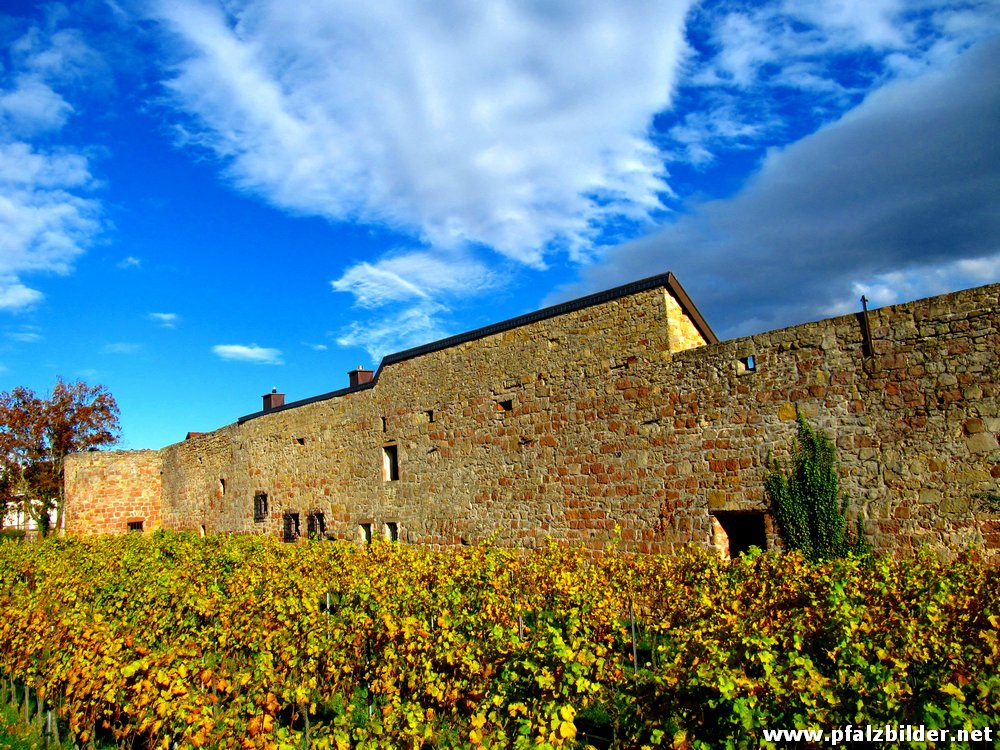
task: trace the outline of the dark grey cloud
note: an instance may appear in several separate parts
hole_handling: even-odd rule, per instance
[[[702,202],[657,233],[615,248],[599,263],[584,270],[578,282],[561,288],[551,299],[570,297],[665,270],[673,269],[719,334],[730,336],[817,319],[835,312],[856,309],[859,292],[873,290],[876,302],[891,302],[996,280],[1000,264],[1000,77],[1000,37],[972,47],[947,69],[887,84],[835,123],[787,147],[770,151],[759,169],[734,197]]]

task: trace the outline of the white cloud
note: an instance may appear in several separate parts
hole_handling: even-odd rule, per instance
[[[119,269],[142,268],[142,263],[141,259],[131,256],[127,256],[118,262],[117,266]]]
[[[75,259],[101,230],[101,208],[97,201],[72,192],[86,186],[91,181],[86,159],[78,155],[36,151],[24,142],[0,143],[0,307],[11,310],[24,308],[40,300],[42,293],[25,285],[21,277],[26,274],[45,272],[65,274],[69,272]]]
[[[600,227],[614,218],[645,222],[667,188],[661,157],[647,138],[652,116],[669,104],[678,62],[684,50],[683,25],[690,2],[586,3],[568,2],[537,5],[502,1],[463,5],[384,2],[293,3],[265,0],[227,4],[228,16],[211,3],[189,1],[157,3],[157,16],[172,33],[178,60],[168,85],[178,106],[193,116],[185,132],[226,160],[229,177],[238,186],[291,211],[400,227],[436,248],[455,248],[470,243],[484,245],[520,262],[540,267],[554,247],[585,256]]]
[[[248,345],[217,345],[212,348],[213,353],[225,360],[245,362],[255,364],[278,365],[283,364],[281,351],[277,349],[261,347],[255,344]]]
[[[35,26],[9,46],[12,67],[0,71],[0,308],[16,312],[42,300],[42,293],[28,286],[22,277],[33,273],[70,273],[74,261],[102,230],[102,207],[98,201],[85,195],[95,186],[87,157],[64,148],[36,145],[35,138],[50,138],[62,129],[74,109],[55,89],[62,80],[83,75],[79,60],[89,50],[76,35],[57,31],[45,33]]]
[[[87,43],[82,30],[65,26],[75,18],[70,9],[53,4],[46,9],[48,17],[45,27],[33,26],[10,46],[11,55],[17,68],[42,79],[69,84],[103,84],[103,79],[107,74],[107,67],[100,53]]]
[[[830,316],[858,311],[860,296],[866,296],[870,308],[884,306],[946,293],[953,291],[997,282],[1000,278],[1000,252],[990,257],[967,259],[936,265],[923,265],[876,275],[861,281],[855,281],[851,284],[854,294],[853,300],[831,305],[826,311]]]
[[[0,91],[0,123],[4,123],[9,131],[22,135],[33,135],[61,129],[73,111],[71,105],[50,87],[36,76],[19,76],[15,79],[13,88]]]
[[[39,302],[44,297],[40,292],[20,284],[15,278],[0,276],[0,310],[21,310]]]
[[[149,313],[148,318],[157,322],[163,327],[170,328],[174,328],[179,321],[179,317],[177,313],[157,312]]]

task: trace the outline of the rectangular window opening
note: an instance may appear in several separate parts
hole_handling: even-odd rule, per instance
[[[513,399],[506,399],[498,402],[498,406],[500,411],[505,412],[511,412],[513,409]]]
[[[127,528],[128,532],[135,532],[142,533],[143,531],[144,522],[141,520],[127,522]]]
[[[739,359],[739,368],[741,373],[751,373],[756,372],[757,367],[754,355],[751,354]]]
[[[320,511],[312,511],[307,516],[307,534],[309,539],[320,539],[325,537],[326,533],[324,514]]]
[[[254,497],[254,522],[261,522],[267,519],[268,512],[268,497],[266,492],[257,492]]]
[[[387,419],[384,415],[381,419],[382,430],[383,432],[387,432]]]
[[[304,437],[298,437],[296,438],[295,439],[295,443],[300,446],[304,446],[306,441]]]
[[[757,511],[717,511],[712,513],[713,529],[713,544],[722,553],[723,557],[734,559],[749,551],[751,547],[757,547],[763,550],[767,550],[767,541],[765,513]]]
[[[432,408],[431,410],[427,410],[425,413],[428,419],[428,422],[432,423],[435,422],[435,418],[434,411]]]
[[[393,521],[384,522],[384,536],[387,541],[394,543],[398,541],[398,523]]]
[[[294,512],[286,512],[283,516],[283,541],[289,543],[295,542],[300,535],[299,514]]]
[[[225,478],[220,478],[219,482],[220,494],[225,496],[227,488],[227,482]]]
[[[358,534],[359,541],[366,544],[370,544],[372,540],[372,523],[369,522],[359,523]]]
[[[383,447],[383,475],[384,481],[395,481],[399,479],[398,445],[387,445]]]

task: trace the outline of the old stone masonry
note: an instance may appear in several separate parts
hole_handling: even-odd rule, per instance
[[[987,555],[1000,555],[1000,361],[1000,284],[730,340],[719,342],[672,274],[664,274],[386,357],[375,372],[357,369],[344,389],[287,404],[279,392],[264,396],[264,410],[157,451],[94,452],[71,456],[66,465],[66,532],[80,535],[165,529],[365,540],[380,535],[404,543],[443,545],[475,544],[492,537],[502,545],[537,546],[552,538],[599,548],[619,536],[624,548],[664,553],[691,542],[724,550],[777,544],[763,485],[770,458],[787,455],[794,442],[797,412],[835,439],[843,488],[875,549],[905,554],[925,545],[947,554],[972,545]]]

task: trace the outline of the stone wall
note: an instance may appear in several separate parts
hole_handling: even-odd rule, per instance
[[[66,501],[64,521],[65,528],[72,533],[105,534],[126,533],[130,524],[142,523],[142,531],[151,531],[161,527],[161,455],[159,451],[143,450],[138,451],[87,452],[69,456],[65,465],[65,487]]]
[[[367,525],[376,536],[394,528],[402,542],[442,545],[473,544],[493,536],[501,543],[535,547],[550,537],[600,548],[619,534],[625,547],[646,551],[668,551],[690,542],[723,548],[730,544],[723,527],[758,521],[770,546],[776,543],[762,486],[770,456],[788,455],[798,411],[836,440],[843,483],[871,541],[881,550],[895,552],[926,544],[946,552],[971,544],[989,551],[1000,549],[1000,521],[984,498],[997,491],[1000,472],[998,285],[872,311],[872,343],[864,343],[860,316],[846,316],[707,346],[689,306],[664,286],[644,290],[383,364],[374,384],[250,418],[162,450],[162,524],[171,529],[281,534],[284,513],[297,512],[302,533],[309,513],[322,513],[329,536],[356,539]],[[71,504],[98,507],[85,493],[121,498],[134,490],[104,487],[86,466],[75,467],[88,483],[66,484]],[[114,530],[92,522],[93,512],[75,514],[66,529],[80,534]],[[266,496],[267,514],[255,521],[255,497]],[[386,476],[392,460],[398,464],[398,479]]]

